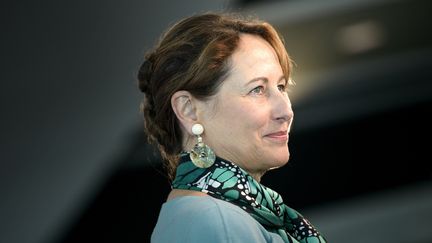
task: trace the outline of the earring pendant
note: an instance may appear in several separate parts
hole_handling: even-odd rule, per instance
[[[208,146],[202,142],[202,137],[200,136],[203,132],[204,130],[201,124],[195,124],[192,128],[192,130],[193,134],[197,136],[197,142],[190,152],[189,154],[191,160],[194,165],[200,168],[207,168],[213,165],[215,160],[215,155],[212,149]]]
[[[212,151],[210,147],[202,143],[201,142],[201,146],[198,142],[191,151],[190,154],[190,158],[194,165],[200,168],[207,168],[213,165],[213,164],[215,160],[215,155],[213,151]]]

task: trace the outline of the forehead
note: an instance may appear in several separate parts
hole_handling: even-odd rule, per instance
[[[257,62],[264,61],[268,61],[270,60],[278,62],[278,58],[275,51],[271,45],[265,40],[261,37],[256,35],[246,34],[241,34],[239,42],[237,49],[233,54],[231,58],[233,64],[241,65],[239,64],[252,65]]]
[[[270,80],[275,79],[279,79],[283,73],[276,53],[272,46],[265,40],[259,36],[247,34],[241,34],[239,44],[237,49],[233,54],[230,59],[231,70],[227,79],[225,82],[229,83],[235,80],[236,84],[240,85],[244,82],[247,82],[258,77],[265,77]]]

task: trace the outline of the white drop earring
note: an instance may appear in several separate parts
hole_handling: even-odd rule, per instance
[[[204,129],[202,125],[197,123],[192,126],[192,133],[196,136],[197,140],[197,142],[190,152],[190,154],[189,152],[190,158],[194,165],[200,168],[207,168],[213,165],[213,164],[215,160],[215,155],[211,148],[205,144],[203,143],[201,135],[204,131]]]

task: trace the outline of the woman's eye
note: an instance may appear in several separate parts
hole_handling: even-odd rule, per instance
[[[250,91],[250,93],[255,94],[256,94],[260,95],[264,93],[264,87],[262,86],[258,86],[256,87]]]
[[[285,92],[286,90],[286,86],[282,84],[278,85],[279,92],[280,91]]]

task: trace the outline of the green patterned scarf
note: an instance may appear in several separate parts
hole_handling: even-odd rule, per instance
[[[179,166],[176,172],[176,176],[172,184],[173,189],[182,189],[200,191],[219,199],[227,201],[241,207],[269,231],[279,234],[285,242],[317,243],[326,241],[314,227],[298,212],[284,204],[281,196],[276,192],[262,185],[245,171],[231,162],[217,157],[215,162],[210,168],[198,168],[190,161],[189,154],[185,153],[181,155]]]

